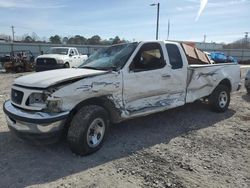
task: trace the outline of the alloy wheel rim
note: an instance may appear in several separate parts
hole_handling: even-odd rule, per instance
[[[101,142],[103,139],[105,131],[105,124],[104,120],[100,118],[97,118],[93,120],[88,129],[87,134],[87,142],[89,146],[89,147],[94,148],[98,146]]]
[[[219,105],[222,109],[223,108],[226,106],[228,99],[227,93],[224,91],[220,93],[219,98]]]

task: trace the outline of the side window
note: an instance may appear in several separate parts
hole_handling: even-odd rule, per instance
[[[74,50],[74,55],[78,55],[78,53],[76,49],[72,49]]]
[[[149,43],[143,45],[135,57],[133,61],[130,66],[130,70],[134,71],[135,72],[151,70],[163,68],[165,65],[165,64],[161,47],[159,43]]]
[[[70,49],[70,53],[73,57],[75,54],[75,53],[73,49]]]
[[[183,67],[183,63],[181,55],[179,50],[177,46],[173,44],[166,44],[166,48],[168,53],[170,63],[172,67],[172,69],[179,69]]]

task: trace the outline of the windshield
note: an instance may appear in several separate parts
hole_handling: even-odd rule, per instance
[[[87,68],[101,70],[112,70],[116,71],[121,69],[129,58],[135,49],[137,47],[138,43],[126,43],[128,44],[123,44],[111,46],[107,48],[103,48],[99,50],[90,56],[83,64],[78,67],[80,68]]]
[[[67,55],[68,53],[68,48],[51,48],[48,53],[51,54],[52,54]]]

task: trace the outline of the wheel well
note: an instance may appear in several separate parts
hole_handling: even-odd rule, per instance
[[[110,121],[113,123],[122,121],[121,120],[121,116],[120,118],[121,111],[115,107],[115,104],[106,96],[103,97],[91,98],[83,101],[76,105],[71,111],[71,117],[73,117],[77,112],[79,110],[84,106],[91,105],[97,105],[102,107],[108,112],[110,119]]]
[[[232,88],[231,83],[229,79],[224,79],[217,85],[224,85],[228,87],[231,93]]]

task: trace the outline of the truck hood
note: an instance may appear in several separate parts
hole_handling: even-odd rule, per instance
[[[79,69],[72,68],[68,69],[63,69],[53,70],[36,73],[35,73],[17,78],[13,83],[22,86],[37,88],[45,88],[61,83],[73,80],[91,76],[99,75],[107,73],[107,71],[96,70],[86,69]]]

